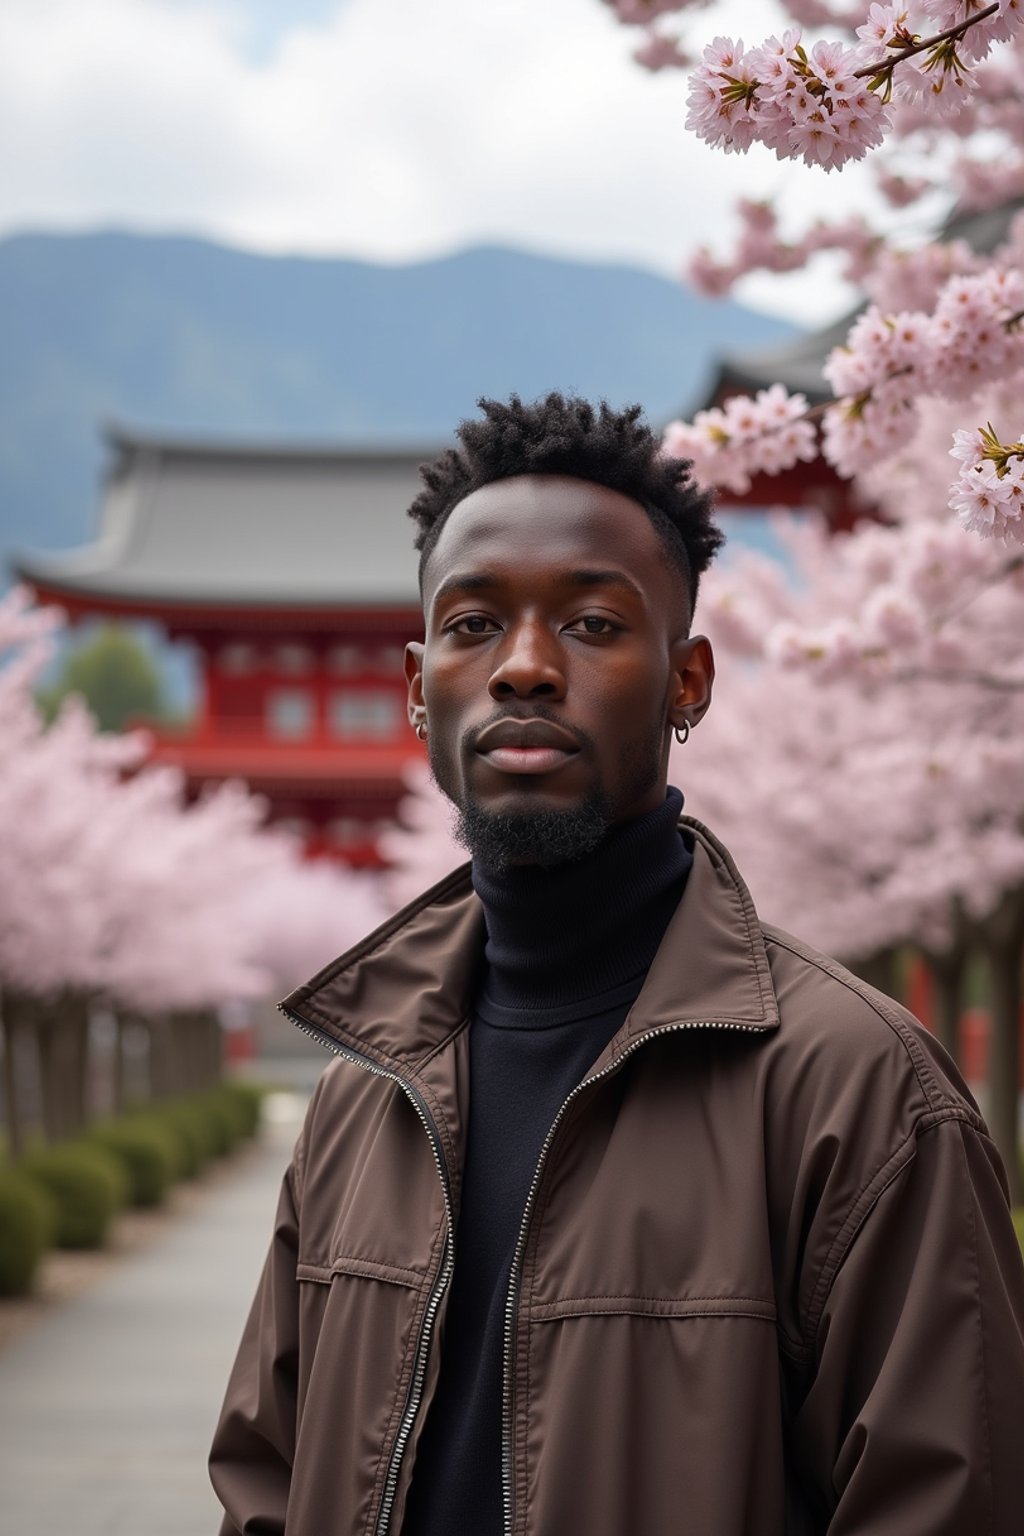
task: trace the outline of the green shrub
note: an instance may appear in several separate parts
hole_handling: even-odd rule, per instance
[[[1014,1224],[1019,1243],[1024,1254],[1024,1206],[1017,1208],[1013,1214]]]
[[[16,1170],[4,1168],[0,1170],[0,1296],[14,1296],[26,1294],[31,1288],[40,1259],[52,1240],[56,1225],[56,1210],[52,1199],[47,1192],[32,1180]]]
[[[58,1246],[66,1248],[96,1248],[104,1244],[114,1212],[127,1201],[128,1183],[120,1163],[101,1147],[84,1142],[73,1142],[32,1152],[24,1157],[19,1165],[21,1171],[45,1189],[54,1200],[57,1214],[55,1240]]]
[[[167,1128],[173,1136],[177,1152],[176,1177],[194,1178],[211,1158],[225,1155],[242,1139],[254,1134],[259,1122],[263,1089],[256,1085],[231,1082],[188,1096],[156,1102],[134,1116]]]
[[[239,1084],[224,1081],[211,1091],[211,1096],[218,1101],[231,1121],[233,1142],[238,1142],[249,1138],[253,1133],[255,1128],[251,1095]],[[255,1107],[258,1118],[258,1101]]]
[[[214,1137],[208,1117],[194,1101],[185,1099],[174,1099],[154,1105],[151,1114],[171,1131],[177,1144],[179,1177],[194,1179],[214,1154]]]
[[[240,1117],[235,1103],[224,1095],[221,1089],[216,1088],[197,1095],[195,1101],[206,1118],[212,1142],[214,1156],[221,1157],[229,1153],[241,1136]]]
[[[244,1137],[251,1137],[255,1135],[260,1125],[262,1110],[262,1103],[266,1091],[262,1085],[246,1081],[233,1079],[223,1084],[223,1091],[237,1106]]]
[[[98,1126],[90,1132],[90,1139],[114,1156],[122,1166],[128,1180],[130,1203],[137,1207],[153,1207],[162,1202],[180,1167],[180,1149],[173,1130],[163,1121],[154,1116],[137,1114]]]

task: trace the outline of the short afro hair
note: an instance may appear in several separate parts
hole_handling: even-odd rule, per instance
[[[616,412],[603,400],[595,407],[587,401],[555,392],[525,406],[516,394],[506,402],[481,397],[477,403],[485,419],[462,421],[456,432],[462,448],[451,448],[419,470],[425,486],[408,510],[420,527],[414,546],[421,552],[420,577],[450,512],[461,500],[488,483],[519,475],[540,474],[564,475],[594,482],[623,493],[642,505],[685,584],[692,614],[700,578],[725,539],[713,520],[713,499],[689,478],[689,461],[662,456],[660,443],[636,404]]]

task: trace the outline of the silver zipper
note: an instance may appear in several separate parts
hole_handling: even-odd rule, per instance
[[[502,1404],[503,1425],[502,1436],[502,1480],[505,1536],[512,1536],[513,1528],[512,1407],[511,1372],[512,1346],[517,1307],[521,1264],[534,1201],[549,1150],[561,1121],[570,1104],[582,1091],[617,1071],[628,1057],[653,1038],[671,1032],[701,1028],[711,1028],[758,1033],[760,1027],[713,1021],[691,1021],[661,1026],[640,1036],[612,1062],[601,1071],[578,1084],[562,1103],[551,1125],[541,1149],[527,1198],[511,1268],[505,1311]]]
[[[454,1262],[454,1228],[449,1175],[436,1125],[421,1098],[405,1079],[348,1047],[344,1046],[282,1005],[278,1005],[281,1012],[300,1030],[335,1054],[351,1061],[366,1071],[397,1083],[410,1101],[428,1134],[436,1166],[441,1180],[447,1223],[447,1232],[439,1268],[424,1314],[417,1345],[412,1376],[405,1407],[393,1447],[374,1530],[375,1536],[387,1536],[402,1459],[421,1402],[431,1334],[438,1309],[452,1274]]]

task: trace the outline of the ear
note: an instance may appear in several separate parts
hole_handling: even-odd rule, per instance
[[[668,722],[671,728],[681,727],[687,722],[692,728],[702,719],[710,704],[715,673],[715,665],[711,645],[706,637],[698,635],[678,640],[673,644],[671,656],[672,674]]]
[[[408,718],[414,731],[426,722],[426,710],[423,697],[422,676],[424,645],[420,642],[409,642],[405,648],[404,669],[408,687],[407,704]]]

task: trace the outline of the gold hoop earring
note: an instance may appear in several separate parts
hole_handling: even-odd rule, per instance
[[[426,721],[421,721],[416,724],[414,728],[416,736],[421,742],[425,742],[427,734]]]

